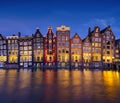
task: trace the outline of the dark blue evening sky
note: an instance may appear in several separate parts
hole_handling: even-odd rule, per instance
[[[42,34],[45,35],[49,26],[53,27],[54,34],[57,26],[63,25],[70,26],[71,30],[71,36],[73,36],[73,34],[77,32],[80,36],[82,38],[83,38],[87,35],[88,27],[94,28],[94,26],[100,26],[103,30],[107,25],[111,25],[111,27],[113,31],[117,38],[120,38],[120,8],[119,4],[120,4],[119,0],[99,0],[101,1],[95,0],[32,0],[34,1],[28,0],[1,0],[0,5],[0,32],[4,35],[8,35],[17,34],[17,32],[21,32],[23,36],[24,35],[30,35],[34,33],[37,26],[38,27],[40,28]]]

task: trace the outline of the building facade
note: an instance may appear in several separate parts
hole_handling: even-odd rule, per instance
[[[77,33],[71,38],[70,43],[71,52],[70,53],[71,59],[70,63],[71,61],[71,67],[74,68],[80,68],[81,67],[82,69],[83,64],[82,51],[82,40]]]
[[[33,58],[34,66],[38,67],[39,68],[43,68],[44,60],[44,38],[39,29],[40,28],[37,28],[35,34],[33,36]]]
[[[44,66],[47,68],[51,67],[49,68],[54,67],[55,68],[56,67],[57,59],[57,55],[56,48],[57,50],[56,45],[56,38],[53,32],[52,31],[52,27],[50,27],[49,26],[48,31],[45,37],[44,38]]]
[[[114,58],[115,54],[115,36],[112,31],[109,25],[108,27],[107,27],[101,31],[102,37],[102,56],[103,66],[106,68],[112,68],[112,66],[115,56]]]
[[[32,36],[25,36],[21,37],[21,34],[15,35],[4,37],[0,33],[0,67],[17,68],[46,68],[75,68],[90,68],[94,69],[99,68],[105,69],[103,68],[113,68],[117,65],[118,69],[119,68],[120,60],[120,39],[116,40],[115,41],[115,36],[110,26],[109,26],[102,30],[97,26],[96,26],[92,32],[90,28],[89,27],[88,34],[85,39],[82,40],[77,33],[71,38],[70,37],[70,27],[69,27],[63,25],[61,26],[56,28],[56,34],[55,36],[52,30],[52,27],[49,27],[46,35],[44,36],[43,36],[40,31],[38,27],[35,32]]]
[[[19,53],[20,51],[19,60],[19,67],[22,68],[26,68],[34,66],[33,65],[33,46],[32,37],[30,36],[26,36],[24,37],[20,37],[19,42]]]
[[[115,57],[114,61],[116,68],[120,70],[120,39],[116,39],[118,40],[115,40]]]
[[[92,45],[90,41],[90,38],[87,36],[83,41],[83,55],[82,53],[83,57],[83,64],[84,68],[90,68],[91,67],[92,55]]]
[[[6,42],[6,38],[1,35],[3,34],[0,34],[0,67],[4,67],[5,65],[6,60],[7,62],[7,52],[6,48],[7,44]]]
[[[70,28],[63,25],[59,27],[57,27],[56,35],[57,39],[57,67],[60,68],[69,68],[70,66]]]
[[[19,46],[18,41],[20,37],[20,34],[17,35],[7,36],[7,67],[12,68],[18,68],[18,63],[19,63],[18,61],[19,57],[18,59],[19,55],[19,48],[18,44]]]
[[[92,68],[101,68],[102,66],[102,36],[100,32],[100,28],[96,26],[92,32],[90,32],[89,36],[92,46],[91,50],[92,49],[91,53],[92,59],[91,60],[91,64]]]

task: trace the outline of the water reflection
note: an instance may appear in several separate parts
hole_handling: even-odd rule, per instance
[[[48,70],[44,71],[39,70],[35,72],[33,72],[25,70],[21,70],[18,72],[15,70],[0,70],[0,103],[70,103],[68,102],[73,103],[71,102],[78,103],[97,103],[119,103],[120,89],[120,73],[115,71],[96,71],[82,70],[84,71],[74,70],[71,71],[67,70],[58,70],[57,72]]]

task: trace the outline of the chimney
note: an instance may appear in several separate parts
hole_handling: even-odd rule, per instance
[[[21,32],[18,32],[18,36],[21,37]]]

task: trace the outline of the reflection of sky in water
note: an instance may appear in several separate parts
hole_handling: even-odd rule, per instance
[[[120,90],[120,74],[119,72],[111,71],[89,71],[84,70],[84,71],[75,70],[71,71],[65,70],[59,70],[56,72],[47,70],[43,72],[39,70],[37,72],[33,72],[21,70],[22,71],[18,72],[15,70],[0,70],[0,103],[12,103],[16,102],[19,103],[36,103],[57,102],[61,103],[68,102],[80,102],[91,103],[95,102],[100,103],[117,103],[119,102]]]

